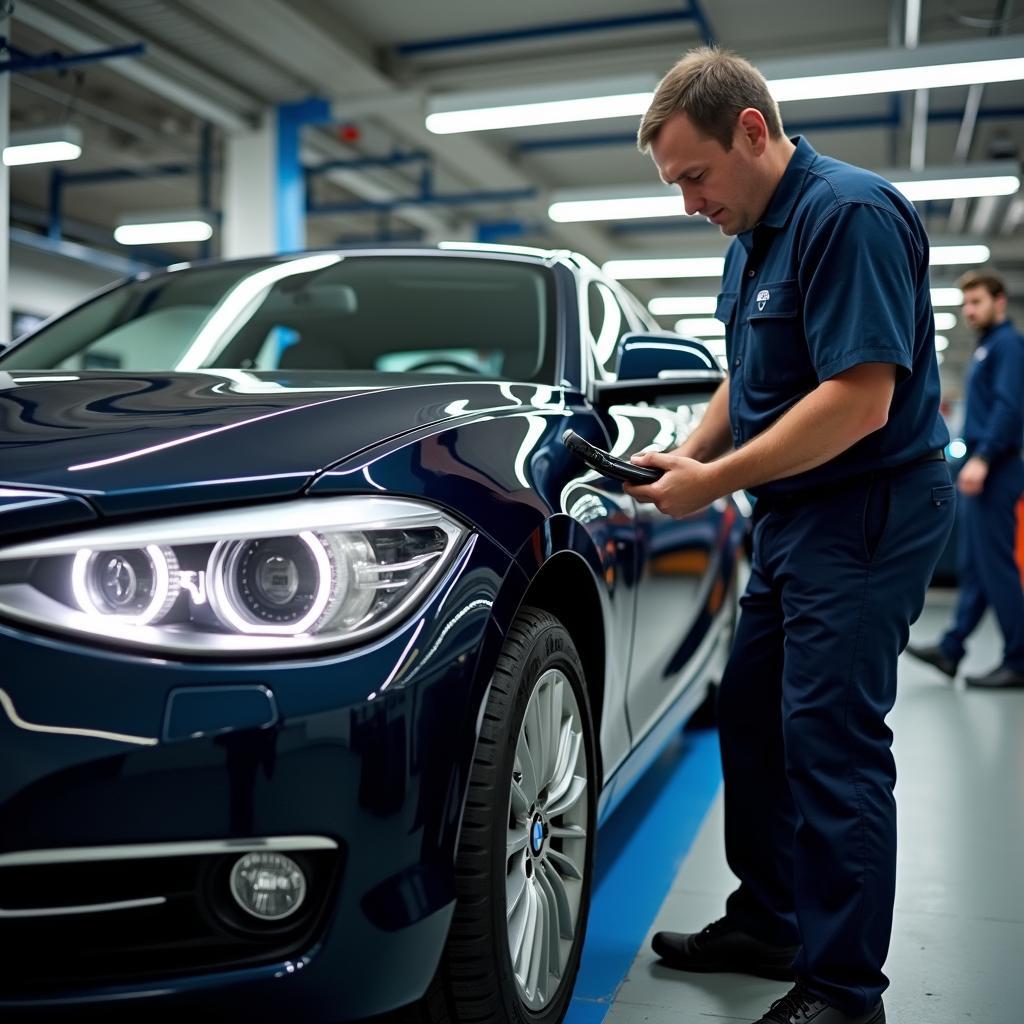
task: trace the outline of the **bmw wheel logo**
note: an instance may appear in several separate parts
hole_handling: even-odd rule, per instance
[[[544,838],[544,830],[540,819],[534,821],[531,831],[531,845],[534,855],[538,855],[542,849]]]

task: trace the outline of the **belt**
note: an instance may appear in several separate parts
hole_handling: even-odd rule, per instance
[[[945,454],[943,449],[926,452],[926,453],[910,461],[891,468],[887,470],[880,470],[880,472],[892,472],[897,471],[923,463],[937,461],[946,461]]]
[[[920,464],[946,461],[943,448],[929,451],[909,461],[890,467],[882,467],[839,480],[826,482],[819,485],[777,495],[768,495],[757,499],[756,506],[763,507],[767,511],[773,509],[787,509],[834,495],[878,476],[893,477]]]

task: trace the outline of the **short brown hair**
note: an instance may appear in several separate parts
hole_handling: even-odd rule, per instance
[[[764,116],[770,137],[781,138],[783,131],[779,110],[763,76],[752,64],[732,52],[711,46],[704,46],[688,51],[659,82],[650,105],[643,117],[638,132],[638,148],[645,154],[669,116],[683,111],[700,131],[719,142],[726,151],[731,150],[736,120],[740,112],[747,108],[756,108]]]
[[[959,278],[957,285],[962,292],[972,288],[984,287],[993,298],[1007,295],[1005,283],[1001,276],[989,269],[978,271],[968,271]]]

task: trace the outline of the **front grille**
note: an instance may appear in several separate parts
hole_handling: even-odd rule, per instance
[[[228,880],[232,866],[248,849],[240,847],[229,852],[76,862],[0,866],[0,997],[27,997],[76,988],[112,984],[126,984],[212,970],[242,967],[289,958],[308,948],[318,936],[341,871],[343,855],[341,849],[287,850],[306,875],[308,888],[303,905],[291,916],[277,923],[260,921],[238,908],[230,894]],[[124,908],[81,913],[81,907],[126,904]]]

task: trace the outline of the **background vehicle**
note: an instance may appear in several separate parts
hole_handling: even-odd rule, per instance
[[[21,342],[0,359],[0,665],[0,940],[0,1011],[145,1005],[279,1016],[301,1006],[303,1021],[353,1019],[394,1010],[411,1020],[560,1021],[568,1003],[585,933],[596,829],[716,679],[731,637],[742,517],[729,499],[677,522],[635,502],[577,461],[558,440],[567,428],[623,458],[647,446],[674,447],[692,427],[721,373],[703,347],[657,331],[632,298],[581,257],[560,253],[454,250],[325,253],[197,267],[139,278],[104,293]]]

